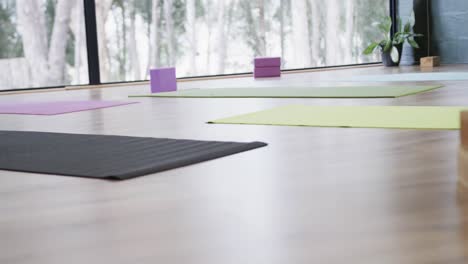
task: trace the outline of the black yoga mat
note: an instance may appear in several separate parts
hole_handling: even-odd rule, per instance
[[[122,180],[193,164],[265,146],[268,144],[260,142],[243,143],[231,142],[203,141],[159,138],[95,135],[70,134],[20,131],[0,131],[0,169],[18,171],[72,176]]]

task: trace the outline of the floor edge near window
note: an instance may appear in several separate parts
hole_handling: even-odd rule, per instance
[[[64,90],[74,90],[87,89],[100,88],[117,87],[133,85],[147,85],[149,81],[147,80],[140,80],[136,81],[107,82],[95,85],[90,84],[80,85],[70,85],[47,87],[24,88],[1,90],[0,95],[4,95],[25,93],[48,92]],[[288,69],[282,70],[282,74],[289,74],[309,72],[331,71],[336,70],[350,69],[357,68],[376,67],[381,66],[381,62],[373,62],[375,63],[352,64],[348,65],[330,66],[296,69]],[[232,78],[238,78],[249,77],[253,75],[252,71],[244,73],[227,74],[217,75],[195,76],[177,78],[178,82],[184,82],[208,80],[212,80]]]

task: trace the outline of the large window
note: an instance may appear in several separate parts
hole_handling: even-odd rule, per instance
[[[369,56],[362,55],[363,50],[371,40],[380,38],[379,31],[371,24],[390,13],[389,7],[392,0],[93,0],[0,0],[0,90],[19,88],[27,88],[89,83],[87,54],[90,50],[89,76],[99,76],[102,83],[141,80],[148,80],[148,68],[176,66],[178,77],[187,77],[252,72],[252,58],[259,56],[282,56],[283,62],[282,69],[295,69],[379,62],[379,55]],[[85,17],[85,13],[89,15],[90,5],[95,9],[96,21]],[[97,83],[96,78],[91,78],[91,83]]]
[[[59,86],[71,84],[88,84],[88,77],[86,39],[86,34],[84,28],[84,21],[83,2],[79,0],[0,0],[0,90],[41,87]]]
[[[389,0],[383,0],[210,0],[130,0],[126,1],[96,0],[97,8],[97,18],[101,65],[101,81],[126,81],[146,79],[149,67],[168,66],[176,66],[178,77],[239,73],[252,71],[252,59],[256,56],[281,56],[284,62],[283,69],[291,69],[377,62],[381,59],[377,56],[365,56],[361,53],[371,39],[377,38],[372,22],[389,14]]]

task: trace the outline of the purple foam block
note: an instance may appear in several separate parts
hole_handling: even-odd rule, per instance
[[[260,57],[254,59],[254,65],[256,68],[259,67],[280,67],[281,65],[281,58],[279,57]]]
[[[177,90],[176,71],[175,68],[160,68],[156,69],[151,69],[150,72],[151,92],[154,93],[166,92],[175,91]]]
[[[54,115],[61,114],[105,108],[118,106],[132,104],[138,102],[130,102],[108,101],[47,101],[45,102],[22,102],[16,103],[0,104],[0,114],[14,114],[37,115]]]
[[[254,70],[254,76],[255,78],[274,77],[280,77],[281,75],[281,71],[279,66],[277,67],[256,67]]]

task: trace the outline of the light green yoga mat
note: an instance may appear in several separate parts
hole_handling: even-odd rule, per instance
[[[367,82],[399,82],[422,81],[464,81],[468,80],[468,72],[432,72],[428,73],[406,73],[396,74],[374,75],[360,75],[351,77],[344,80],[336,80],[339,81],[344,81]]]
[[[368,86],[334,87],[288,87],[280,88],[276,87],[254,88],[225,88],[203,89],[195,89],[183,90],[172,92],[157,93],[145,95],[132,95],[129,97],[165,97],[188,98],[392,98],[405,96],[428,91],[442,87],[439,85],[431,86]]]
[[[407,106],[316,106],[290,105],[269,110],[252,113],[216,120],[208,123],[225,124],[277,125],[284,126],[306,126],[329,127],[351,127],[374,128],[428,129],[442,129],[446,130],[459,129],[460,117],[460,111],[468,107],[449,107]]]

